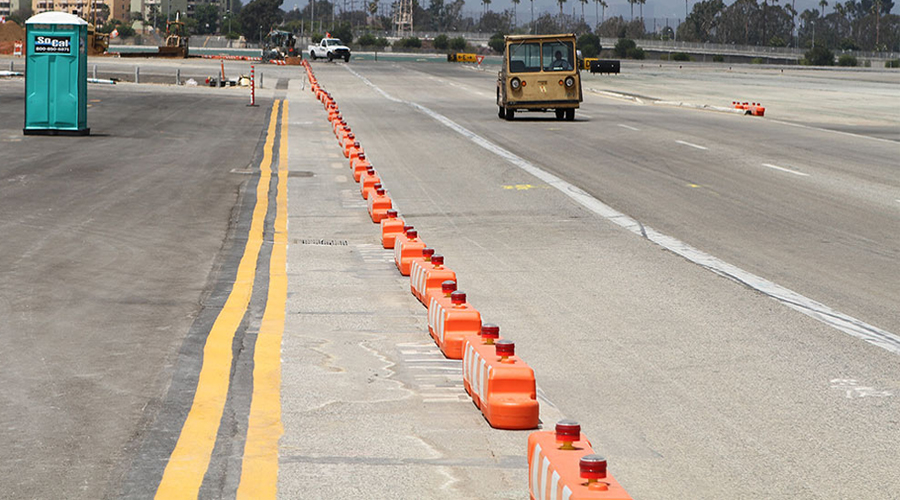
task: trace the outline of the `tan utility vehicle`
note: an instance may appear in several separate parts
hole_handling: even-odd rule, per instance
[[[558,35],[511,35],[505,37],[505,50],[501,70],[498,75],[497,88],[497,102],[500,117],[510,121],[514,118],[516,111],[545,111],[554,110],[557,119],[574,120],[575,111],[583,100],[580,76],[577,63],[576,38],[574,34],[562,34]]]

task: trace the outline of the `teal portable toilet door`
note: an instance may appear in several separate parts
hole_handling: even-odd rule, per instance
[[[89,133],[87,126],[87,84],[86,41],[87,23],[77,16],[59,12],[46,12],[30,18],[26,23],[26,65],[25,134],[70,134],[85,135]]]

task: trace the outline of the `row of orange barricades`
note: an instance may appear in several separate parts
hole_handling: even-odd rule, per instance
[[[732,105],[735,109],[743,110],[747,112],[744,114],[750,114],[754,116],[764,116],[765,112],[765,108],[759,103],[754,103],[734,101],[733,100]]]
[[[383,248],[393,250],[395,266],[402,275],[410,277],[410,293],[426,307],[429,333],[446,358],[462,360],[464,387],[491,426],[500,429],[536,429],[539,425],[539,406],[533,369],[515,354],[515,343],[501,337],[498,325],[483,323],[480,312],[468,302],[466,294],[457,288],[457,274],[445,265],[445,258],[424,242],[414,227],[406,222],[395,209],[381,177],[367,157],[361,144],[343,116],[333,96],[319,84],[308,62],[302,61],[313,92],[325,109],[337,142],[352,171],[373,223],[379,223]],[[630,498],[618,483],[606,473],[606,460],[594,454],[590,444],[579,430],[572,435],[572,422],[562,421],[557,426],[557,432],[538,431],[531,434],[528,440],[529,486],[532,499],[625,499]],[[560,429],[570,429],[569,433],[559,433]]]

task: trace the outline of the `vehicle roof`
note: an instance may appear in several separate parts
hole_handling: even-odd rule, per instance
[[[570,38],[575,38],[575,34],[571,33],[565,34],[536,35],[506,35],[506,41],[510,42],[519,41],[532,40],[549,39]]]

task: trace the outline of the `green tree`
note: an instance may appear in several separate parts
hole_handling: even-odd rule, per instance
[[[280,8],[284,0],[253,0],[241,9],[240,17],[242,28],[242,33],[247,40],[254,42],[260,41],[260,35],[265,36],[270,29],[278,25],[284,13]]]
[[[601,48],[600,38],[598,36],[591,33],[587,33],[580,36],[577,41],[577,47],[581,50],[582,54],[585,58],[593,58],[599,55]]]
[[[208,3],[202,4],[196,6],[193,17],[197,21],[198,25],[197,30],[198,34],[212,34],[218,32],[218,27],[220,19],[219,9],[215,4]]]
[[[449,45],[451,50],[458,51],[466,50],[467,42],[463,36],[453,38],[449,41]]]
[[[617,41],[614,48],[614,51],[617,56],[621,58],[625,58],[628,54],[628,50],[636,48],[636,44],[632,39],[622,38]]]
[[[436,36],[433,41],[433,45],[436,50],[446,50],[449,46],[449,37],[445,34],[441,34]]]
[[[713,41],[713,35],[717,30],[721,17],[722,12],[725,7],[723,0],[705,0],[695,4],[690,15],[678,28],[677,37],[679,40],[695,42],[708,42]]]
[[[492,50],[498,53],[503,53],[505,48],[505,44],[504,33],[498,32],[493,34],[489,40],[488,45]]]
[[[817,66],[834,66],[834,53],[823,45],[818,44],[804,54],[805,59],[809,64]]]

